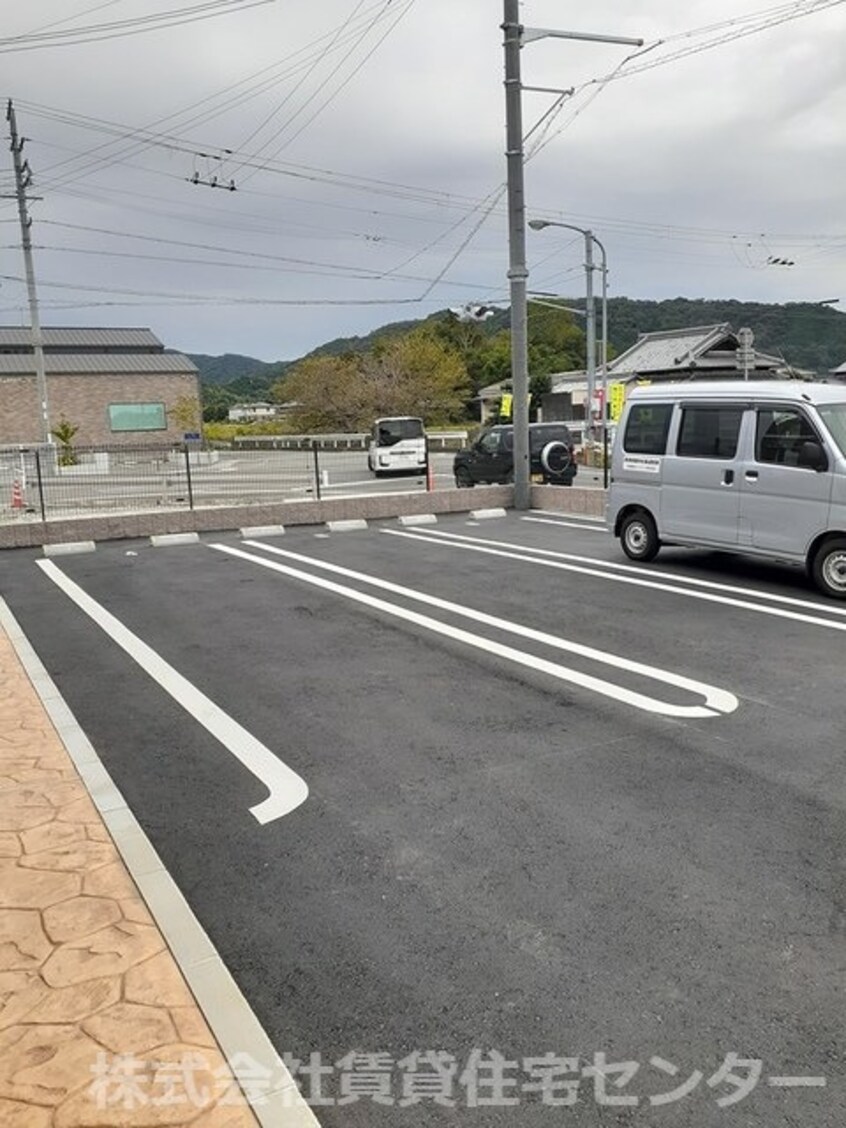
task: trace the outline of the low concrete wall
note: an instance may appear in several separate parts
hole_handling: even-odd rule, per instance
[[[531,508],[571,513],[604,518],[607,493],[604,489],[593,488],[564,487],[544,485],[531,485]]]
[[[279,524],[286,526],[321,524],[330,520],[361,518],[370,520],[424,513],[446,514],[484,507],[513,507],[513,486],[492,486],[483,488],[400,494],[396,493],[317,501],[299,501],[274,504],[156,511],[132,514],[106,515],[45,521],[23,520],[0,526],[0,548],[29,547],[68,541],[102,540],[144,537],[169,533],[226,531],[243,527]]]

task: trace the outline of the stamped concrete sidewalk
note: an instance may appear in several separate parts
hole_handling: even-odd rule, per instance
[[[6,1128],[137,1128],[196,1125],[205,1128],[255,1128],[257,1122],[240,1089],[232,1081],[223,1056],[159,930],[144,903],[6,634],[0,629],[0,1123]]]

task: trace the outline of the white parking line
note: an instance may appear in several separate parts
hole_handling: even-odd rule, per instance
[[[243,542],[277,557],[282,557],[380,588],[391,593],[554,648],[583,656],[593,661],[688,691],[704,698],[705,706],[682,706],[662,701],[498,643],[396,605],[322,578],[223,544],[212,544],[213,548],[333,592],[458,641],[595,692],[646,711],[672,717],[694,718],[709,717],[733,712],[738,706],[738,699],[729,692],[681,675],[627,659],[445,600],[380,578],[258,542]]]
[[[520,518],[524,521],[547,524],[561,527],[576,528],[603,534],[607,534],[608,530],[604,527],[589,523],[586,521],[572,521],[526,516]]]
[[[560,511],[554,511],[541,509],[531,509],[529,512],[534,515],[551,518],[555,516],[557,512],[562,516],[569,518],[575,518],[581,521],[594,523],[604,527],[606,522],[604,518],[585,514],[578,514]],[[529,519],[527,516],[522,519]]]
[[[703,581],[690,577],[644,569],[548,550],[527,548],[523,546],[483,538],[423,529],[413,532],[381,529],[382,534],[409,538],[449,547],[538,564],[544,566],[635,586],[673,593],[678,596],[716,603],[835,630],[846,630],[846,622],[839,622],[763,604],[759,604],[675,585],[691,585],[718,591],[737,592],[752,598],[803,607],[834,615],[846,615],[846,609],[836,606],[831,607],[766,592]],[[671,583],[641,579],[640,575],[657,575]],[[617,574],[611,568],[627,573],[633,572],[639,575]],[[581,561],[589,567],[563,561]]]
[[[308,787],[304,780],[250,733],[226,713],[66,575],[51,560],[36,560],[38,565],[49,579],[55,584],[183,708],[269,789],[269,797],[249,810],[260,824],[265,824],[288,814],[304,802],[308,795]]]

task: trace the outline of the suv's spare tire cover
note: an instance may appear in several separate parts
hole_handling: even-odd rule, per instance
[[[546,444],[540,452],[540,461],[543,468],[550,476],[558,476],[564,473],[569,468],[571,460],[570,449],[562,440],[555,440]]]

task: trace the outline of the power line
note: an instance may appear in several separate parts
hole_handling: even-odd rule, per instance
[[[202,4],[134,18],[61,31],[36,33],[0,38],[0,53],[21,52],[60,46],[74,46],[103,41],[196,22],[274,2],[274,0],[205,0]]]

